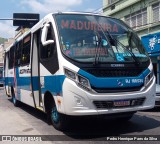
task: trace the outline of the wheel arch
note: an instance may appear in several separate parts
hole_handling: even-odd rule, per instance
[[[45,111],[46,113],[50,111],[48,110],[50,110],[52,105],[55,104],[55,100],[54,97],[50,91],[46,91],[44,95],[44,105]]]

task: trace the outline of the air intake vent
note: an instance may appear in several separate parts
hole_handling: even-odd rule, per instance
[[[113,70],[103,69],[87,69],[86,71],[91,74],[97,77],[134,77],[140,75],[142,72],[142,70],[128,69],[119,70],[121,69],[117,70]]]
[[[90,87],[98,93],[113,93],[126,92],[136,91],[140,91],[143,86],[144,85],[139,85],[141,86],[131,87],[126,87],[122,88],[124,87],[116,88],[97,88],[92,86]]]
[[[122,102],[122,105],[118,105],[119,106],[115,105],[117,106],[114,105],[114,101],[93,101],[93,103],[96,107],[98,109],[106,109],[121,108],[132,107],[139,106],[143,105],[145,98],[136,98],[138,99],[134,99],[124,100],[125,103],[127,100],[128,104],[127,105],[123,105],[124,104],[123,101],[119,101]]]

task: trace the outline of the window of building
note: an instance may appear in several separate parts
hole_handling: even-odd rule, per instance
[[[134,28],[148,24],[147,23],[147,10],[145,7],[145,9],[138,11],[129,15],[125,17],[125,21],[130,27]]]
[[[30,60],[30,54],[31,40],[31,34],[27,35],[26,37],[24,37],[23,41],[23,45],[21,59],[21,65],[25,65],[29,64]]]
[[[153,23],[156,22],[160,21],[160,3],[156,3],[158,4],[154,4],[152,7],[153,13]]]
[[[119,0],[108,0],[108,5],[110,5],[116,2],[117,1]]]

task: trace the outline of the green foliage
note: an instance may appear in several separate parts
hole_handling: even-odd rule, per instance
[[[7,42],[7,39],[0,37],[0,44],[3,44],[6,40]]]

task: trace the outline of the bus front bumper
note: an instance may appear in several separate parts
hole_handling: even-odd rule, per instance
[[[88,92],[77,86],[77,84],[69,79],[66,78],[63,84],[63,97],[62,95],[63,102],[63,106],[64,106],[63,110],[59,109],[57,110],[61,113],[63,113],[67,115],[77,116],[90,115],[113,114],[127,112],[135,112],[140,110],[144,110],[153,108],[155,105],[155,76],[154,78],[147,88],[141,91],[132,92],[114,93],[92,93]],[[126,105],[124,106],[119,106],[118,103]],[[130,103],[128,106],[125,104]],[[117,104],[115,107],[115,103]]]

